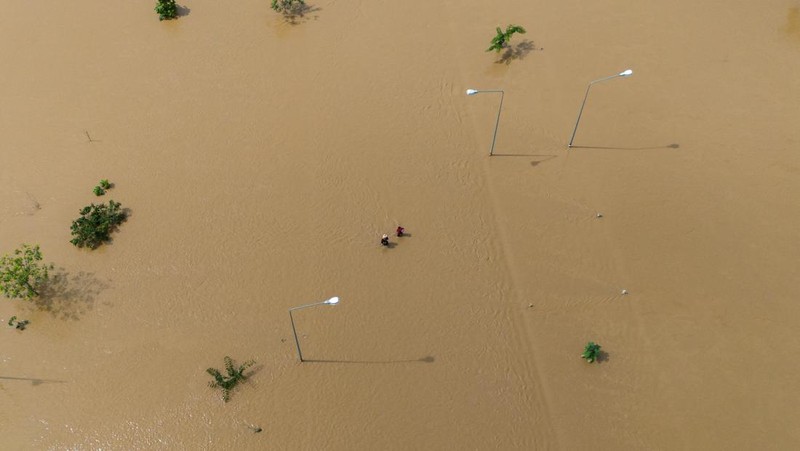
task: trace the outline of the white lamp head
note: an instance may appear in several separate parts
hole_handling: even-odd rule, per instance
[[[333,305],[335,305],[339,303],[339,297],[333,297],[329,299],[325,301],[324,300],[324,304]]]
[[[478,93],[480,91],[473,89],[467,89],[466,92],[467,95],[474,95]]]
[[[619,76],[626,77],[631,76],[633,73],[634,72],[630,69],[628,69],[624,71],[620,73],[619,72]]]

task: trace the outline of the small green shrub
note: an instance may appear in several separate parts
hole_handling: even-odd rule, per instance
[[[493,50],[497,52],[506,47],[512,36],[516,33],[524,34],[527,32],[523,27],[514,25],[508,25],[504,33],[500,27],[496,27],[496,36],[492,39],[490,43],[490,47],[486,51],[488,52]]]
[[[176,18],[178,13],[177,9],[177,5],[175,0],[157,0],[155,10],[159,16],[159,20],[167,20]]]
[[[285,16],[292,16],[301,13],[306,6],[305,4],[305,0],[272,0],[271,8],[277,12],[281,13]]]
[[[223,376],[220,371],[214,368],[209,368],[205,371],[215,379],[208,384],[212,388],[220,388],[222,391],[222,398],[224,402],[228,402],[230,398],[230,392],[235,388],[238,383],[247,379],[247,376],[244,375],[244,371],[255,363],[252,359],[237,367],[235,367],[231,358],[227,356],[224,359],[227,376]]]
[[[102,203],[97,205],[92,204],[80,210],[80,217],[72,222],[71,229],[71,234],[75,237],[69,242],[78,247],[88,247],[93,250],[110,239],[110,233],[120,224],[126,219],[126,213],[120,209],[121,204],[110,200],[108,205]]]
[[[48,279],[49,271],[54,265],[40,263],[43,257],[38,245],[32,246],[23,243],[20,248],[16,249],[12,255],[7,255],[0,258],[0,291],[8,298],[15,298],[30,299],[39,295],[37,288]]]
[[[99,183],[99,186],[104,189],[107,190],[111,188],[111,185],[107,179],[101,179]]]
[[[93,190],[93,192],[96,196],[100,196],[104,195],[106,191],[100,186],[95,186]]]
[[[592,363],[599,358],[601,346],[593,342],[589,342],[585,347],[584,351],[580,358],[587,359],[587,362]]]

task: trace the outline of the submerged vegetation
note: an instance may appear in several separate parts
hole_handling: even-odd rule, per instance
[[[120,224],[126,219],[126,213],[120,209],[121,204],[110,199],[108,204],[92,204],[80,210],[80,217],[72,222],[71,228],[71,232],[74,237],[70,242],[77,247],[88,247],[91,249],[95,249],[105,242],[110,240],[110,233]]]
[[[52,264],[40,263],[43,257],[38,245],[22,244],[20,248],[14,250],[13,254],[3,256],[0,260],[0,290],[7,298],[13,298],[30,299],[40,294],[37,290],[40,285],[47,281],[49,274],[48,270],[53,268]]]
[[[588,363],[593,363],[594,361],[599,359],[601,346],[593,342],[589,342],[585,347],[583,354],[582,353],[581,358],[586,359]]]
[[[500,27],[496,27],[496,36],[490,41],[490,47],[486,50],[487,52],[492,51],[499,52],[503,49],[506,48],[512,36],[517,33],[524,34],[527,32],[523,27],[515,25],[508,25],[504,33]]]
[[[21,320],[17,321],[17,317],[16,316],[12,316],[9,321],[8,324],[10,327],[13,326],[16,321],[16,326],[15,328],[19,330],[25,330],[30,321],[28,320]]]
[[[244,375],[244,371],[256,362],[253,360],[248,361],[237,367],[235,367],[231,358],[227,356],[224,359],[227,376],[223,376],[220,371],[214,368],[209,368],[205,371],[215,379],[208,384],[212,388],[218,388],[222,390],[222,398],[224,402],[228,402],[230,398],[230,392],[235,388],[238,383],[246,380],[247,376]]]
[[[97,196],[101,196],[105,194],[107,190],[111,189],[111,185],[107,179],[104,179],[100,180],[99,184],[93,188],[93,193]]]
[[[287,18],[291,18],[297,15],[302,15],[302,14],[306,7],[305,0],[272,0],[271,7],[273,10],[284,15]]]
[[[176,18],[178,13],[177,9],[177,5],[175,0],[157,0],[155,10],[159,16],[159,20],[167,20]]]

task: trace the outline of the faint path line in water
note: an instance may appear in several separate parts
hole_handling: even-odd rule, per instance
[[[0,376],[0,380],[12,380],[31,381],[33,385],[39,385],[43,383],[65,383],[68,381],[60,380],[54,380],[34,378],[14,377]]]
[[[414,363],[433,363],[436,359],[432,356],[427,356],[417,359],[384,360],[335,360],[323,359],[311,360],[305,359],[304,362],[313,363],[328,363],[351,364],[391,364]]]
[[[550,405],[554,402],[551,398],[551,391],[547,386],[546,380],[536,357],[539,353],[534,341],[529,334],[521,316],[511,314],[517,310],[507,308],[504,312],[505,319],[511,326],[513,330],[510,339],[516,342],[516,347],[528,356],[535,368],[531,369],[527,359],[518,360],[523,367],[526,375],[536,375],[531,384],[543,403],[544,413],[547,417],[544,421],[550,429],[550,434],[554,439],[556,449],[561,449],[562,440],[559,435],[559,430],[552,422],[552,412]],[[490,167],[490,161],[484,161],[483,167],[489,199],[493,215],[492,221],[502,252],[502,258],[498,259],[498,265],[502,267],[502,273],[508,275],[509,283],[508,291],[512,292],[518,303],[522,303],[523,297],[518,287],[521,276],[518,271],[508,259],[513,257],[506,233],[497,218],[499,217],[498,209],[489,173]]]
[[[547,428],[547,437],[542,438],[540,434],[535,434],[533,440],[544,440],[543,448],[561,449],[558,429],[554,427],[550,405],[553,401],[546,386],[545,378],[536,361],[537,352],[524,324],[517,318],[512,318],[508,309],[503,309],[504,321],[510,322],[513,332],[510,338],[519,350],[514,355],[525,353],[533,361],[534,369],[529,368],[528,361],[524,359],[516,359],[515,362],[522,366],[523,374],[515,375],[532,388],[540,403],[545,418],[535,418]],[[499,231],[500,256],[495,258],[500,274],[504,274],[503,281],[498,281],[497,286],[503,300],[507,298],[506,293],[511,292],[517,300],[521,300],[516,280],[519,276],[507,261],[509,250],[506,239],[497,219],[498,213],[488,172],[490,159],[482,162],[482,175],[476,171],[470,181],[479,188],[487,187],[488,193],[486,200],[491,209],[488,213],[493,216],[487,220],[490,229]],[[456,86],[451,91],[451,98],[442,104],[455,109],[458,123],[464,125],[461,113],[452,100],[455,96],[464,95],[467,88],[486,89],[497,87],[477,87],[467,83],[464,70],[455,52],[451,52],[454,57],[449,60],[449,67],[454,67],[461,80],[463,90]],[[465,140],[474,144],[465,152],[464,163],[473,163],[480,157],[474,156],[480,146],[474,132],[477,128],[475,115],[471,115],[472,128],[463,132],[468,135]],[[443,22],[448,24],[449,33],[445,35],[449,42],[447,47],[457,49],[461,41],[457,38],[462,34],[454,28],[454,21],[447,20],[450,15],[442,13],[442,6],[436,4],[437,10]],[[487,239],[487,247],[491,253],[491,243],[496,240],[490,233]],[[478,192],[487,192],[480,188]]]

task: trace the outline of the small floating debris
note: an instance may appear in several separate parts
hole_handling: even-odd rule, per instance
[[[624,288],[621,292],[622,295],[627,295],[628,293],[629,292],[625,289]]]
[[[603,216],[603,214],[599,212],[596,213],[596,218],[602,218]]]

